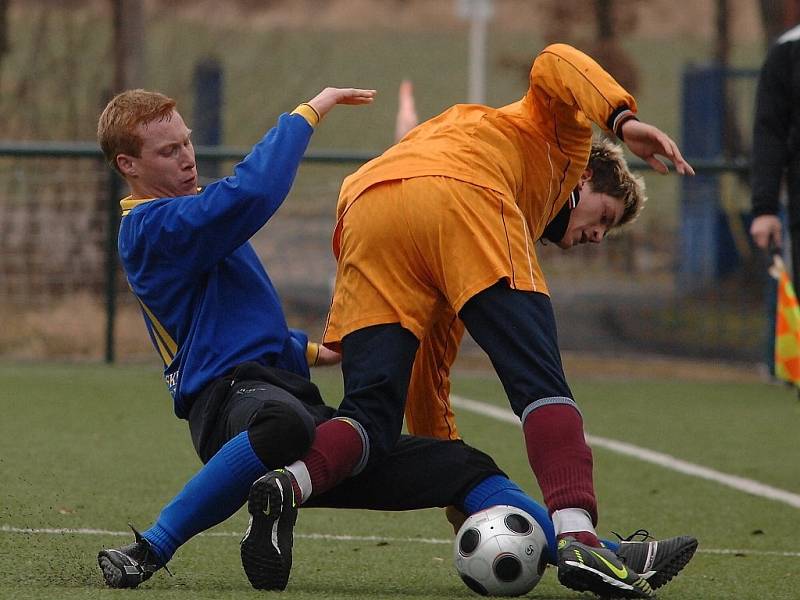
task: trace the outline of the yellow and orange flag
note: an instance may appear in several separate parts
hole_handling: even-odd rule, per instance
[[[778,287],[776,313],[775,346],[774,356],[775,360],[775,376],[800,388],[800,306],[790,277],[780,256],[776,254],[773,258],[773,263],[769,270],[770,274],[778,281]]]

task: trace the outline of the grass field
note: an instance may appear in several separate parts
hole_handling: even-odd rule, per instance
[[[265,596],[250,589],[239,564],[238,541],[247,521],[243,512],[182,548],[170,564],[175,577],[160,573],[134,593],[104,589],[94,558],[99,548],[127,543],[126,522],[146,528],[160,508],[198,467],[184,423],[175,419],[155,366],[0,365],[0,598],[214,598],[252,598]],[[660,599],[789,599],[798,597],[800,510],[790,499],[800,500],[800,479],[798,475],[800,403],[785,388],[755,384],[641,380],[642,372],[633,379],[578,381],[573,384],[590,435],[622,441],[790,492],[788,500],[778,501],[595,447],[595,470],[601,512],[600,533],[629,532],[644,526],[660,537],[689,532],[700,538],[700,550],[683,574],[660,591]],[[298,522],[294,570],[284,599],[327,598],[468,598],[475,597],[459,580],[452,566],[449,528],[440,510],[395,514],[318,510],[302,511]],[[525,460],[518,425],[459,409],[459,422],[467,441],[491,453],[506,471],[532,493],[535,487]],[[458,396],[502,407],[505,399],[494,377],[461,373],[455,385]],[[582,596],[560,587],[551,568],[530,598],[567,599]],[[329,399],[339,397],[339,376],[324,371],[318,381]]]

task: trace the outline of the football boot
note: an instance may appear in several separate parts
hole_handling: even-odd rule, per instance
[[[669,581],[681,571],[692,558],[698,546],[698,540],[690,536],[679,536],[663,540],[653,540],[647,531],[639,530],[625,539],[616,534],[621,540],[617,555],[624,561],[627,566],[640,574],[650,585],[654,589],[658,589]],[[632,539],[638,536],[643,539],[637,540]]]
[[[240,546],[242,564],[249,581],[254,588],[268,590],[285,590],[292,566],[293,529],[297,518],[297,508],[294,497],[291,474],[281,468],[268,473],[254,482],[249,492],[248,505],[250,520]]]
[[[605,598],[652,598],[655,594],[648,582],[630,568],[613,552],[606,548],[588,546],[568,536],[558,540],[558,562],[557,569],[559,581],[568,588],[581,592],[588,591]]]
[[[133,543],[114,549],[103,549],[98,554],[98,564],[102,572],[106,585],[112,588],[134,588],[151,577],[158,570],[163,567],[169,572],[159,558],[149,542],[131,525],[129,525],[133,531],[135,538]]]

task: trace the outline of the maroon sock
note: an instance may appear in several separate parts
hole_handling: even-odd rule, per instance
[[[295,501],[297,505],[301,504],[302,500],[302,490],[299,484],[294,476],[290,474],[290,478]]]
[[[575,532],[565,532],[557,536],[557,539],[560,540],[565,537],[572,537],[577,541],[588,546],[595,547],[601,547],[602,545],[597,537],[594,533],[586,531],[577,531]]]
[[[597,523],[597,508],[593,485],[592,470],[593,463],[591,450],[586,443],[580,413],[572,406],[565,404],[553,404],[539,407],[529,413],[523,426],[524,435],[529,461],[543,494],[544,502],[551,514],[557,510],[569,508],[581,508],[588,512],[593,523]]]
[[[363,451],[363,445],[361,436],[354,426],[344,419],[333,419],[317,426],[315,439],[309,451],[302,460],[308,470],[312,485],[312,495],[318,495],[328,490],[350,475],[361,459]]]

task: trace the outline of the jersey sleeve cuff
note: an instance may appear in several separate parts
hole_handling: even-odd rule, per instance
[[[616,137],[623,141],[624,141],[622,133],[622,125],[629,120],[633,119],[638,120],[636,114],[626,105],[622,105],[612,113],[607,122],[608,128],[614,133]]]
[[[319,124],[320,116],[318,112],[308,103],[303,103],[298,105],[291,114],[297,114],[301,116],[314,128]]]
[[[309,341],[306,347],[306,358],[308,366],[315,366],[318,362],[320,351],[320,345],[321,344]]]

